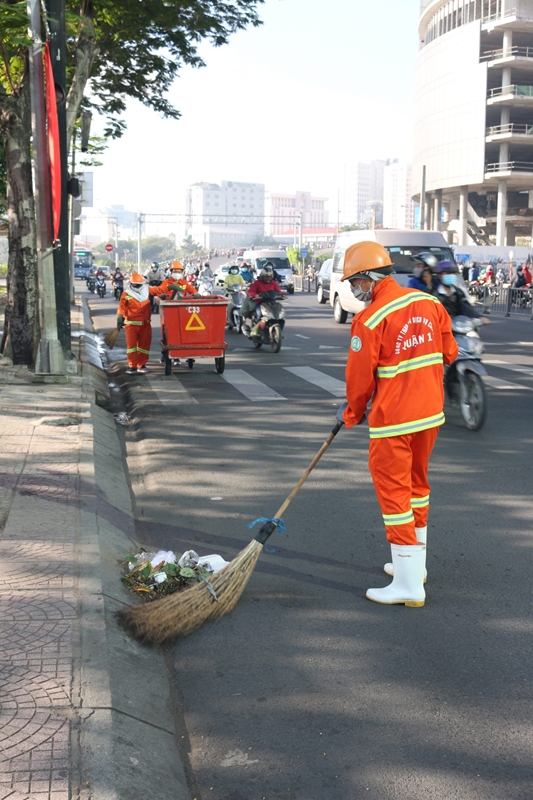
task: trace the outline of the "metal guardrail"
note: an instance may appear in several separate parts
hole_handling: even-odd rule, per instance
[[[485,173],[512,172],[512,171],[525,172],[533,172],[533,162],[509,161],[505,162],[499,162],[487,164],[485,167]]]
[[[512,134],[529,135],[533,136],[533,125],[529,124],[509,123],[495,126],[491,126],[486,129],[486,136],[493,136],[508,133]]]
[[[489,15],[483,16],[482,20],[483,24],[513,16],[517,16],[517,7],[512,7],[514,8],[506,9],[503,13],[499,11]]]
[[[506,316],[519,316],[533,320],[533,289],[521,289],[498,287],[484,287],[484,292],[483,303],[487,305],[489,313],[503,314]]]
[[[307,276],[295,275],[294,278],[294,285],[296,291],[307,292],[311,293],[312,292],[316,293],[317,289],[317,276],[311,277]]]
[[[514,46],[505,50],[502,48],[488,51],[484,51],[480,59],[482,61],[487,61],[500,59],[513,56],[520,58],[533,58],[533,47],[523,46]]]
[[[529,85],[520,85],[514,84],[512,85],[495,87],[487,91],[488,98],[494,98],[499,96],[511,94],[511,95],[519,97],[533,97],[533,86]]]

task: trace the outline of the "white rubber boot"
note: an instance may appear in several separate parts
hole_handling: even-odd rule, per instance
[[[427,526],[421,528],[415,528],[416,537],[419,544],[423,544],[427,546]],[[390,561],[384,565],[384,572],[393,578],[394,572],[393,565]],[[427,580],[426,557],[425,555],[424,562],[424,584]]]
[[[398,545],[392,544],[391,546],[394,575],[392,583],[388,586],[383,588],[372,588],[367,591],[366,596],[371,601],[383,604],[404,604],[410,607],[421,607],[425,604],[424,578],[425,544],[413,545]]]

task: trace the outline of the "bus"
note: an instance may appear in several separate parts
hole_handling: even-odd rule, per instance
[[[93,268],[94,262],[94,258],[93,253],[89,250],[75,248],[73,254],[74,278],[87,278],[89,271]]]

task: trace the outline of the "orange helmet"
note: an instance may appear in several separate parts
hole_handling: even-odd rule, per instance
[[[178,270],[179,270],[183,271],[183,267],[182,263],[178,260],[174,260],[171,264],[170,271],[172,272]]]
[[[382,277],[393,272],[393,263],[387,250],[380,243],[369,241],[363,241],[354,244],[347,248],[345,255],[342,281],[348,280],[353,277],[359,274],[376,273],[376,277]]]
[[[140,284],[144,283],[144,278],[141,274],[137,273],[133,273],[130,279],[130,283],[136,284]]]

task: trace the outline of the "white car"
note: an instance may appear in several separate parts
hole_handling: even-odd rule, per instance
[[[376,230],[345,232],[338,235],[334,253],[331,274],[329,301],[333,309],[335,322],[342,324],[347,321],[348,313],[357,314],[365,307],[364,303],[353,296],[349,281],[342,281],[345,251],[349,246],[362,241],[373,241],[382,244],[389,253],[393,262],[395,271],[394,277],[400,285],[405,286],[412,275],[413,263],[410,257],[422,252],[430,252],[440,260],[454,260],[453,253],[443,235],[438,232],[411,230]]]
[[[223,286],[226,278],[228,274],[231,264],[223,264],[217,268],[214,274],[215,278],[215,286]]]

